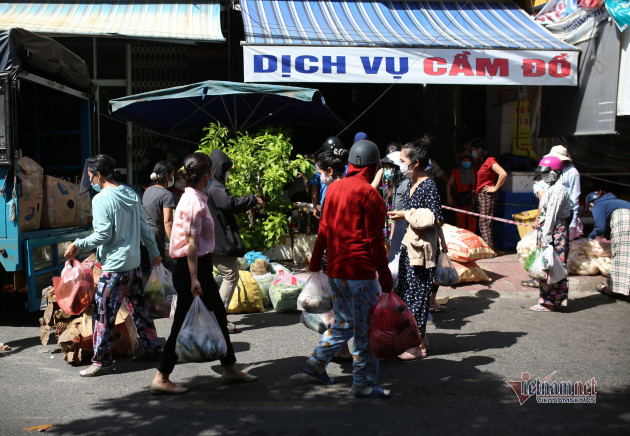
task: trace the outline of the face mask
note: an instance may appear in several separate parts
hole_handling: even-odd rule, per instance
[[[321,173],[320,174],[320,180],[322,184],[327,186],[333,182],[333,177],[331,176],[326,176],[325,174]]]
[[[413,170],[410,170],[408,164],[401,163],[400,168],[402,175],[407,178],[412,178],[413,174]]]
[[[97,192],[101,192],[101,186],[100,188],[99,184],[93,184],[92,182],[94,178],[94,176],[92,176],[91,183],[91,187]]]
[[[550,171],[550,172],[542,174],[542,178],[544,182],[550,185],[555,183],[557,180],[557,175],[554,171]]]
[[[167,188],[171,188],[174,184],[175,183],[175,179],[173,178],[168,182],[167,187]]]
[[[213,182],[214,179],[210,179],[207,183],[206,188],[205,186],[205,191],[207,192],[211,186]]]
[[[463,169],[470,169],[472,165],[472,163],[467,161],[463,162],[460,163],[462,164],[460,164]]]
[[[385,168],[383,172],[383,175],[386,180],[391,180],[393,176],[393,170],[389,168]]]
[[[473,149],[472,154],[473,158],[477,158],[479,157],[475,151]]]

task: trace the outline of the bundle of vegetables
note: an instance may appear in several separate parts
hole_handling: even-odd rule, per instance
[[[269,289],[269,296],[272,304],[277,313],[297,313],[297,300],[304,286],[304,282],[300,281],[292,275],[283,271],[279,271],[276,275]]]
[[[611,254],[611,241],[602,239],[597,240],[583,239],[579,239],[572,242],[567,263],[567,268],[570,274],[585,275],[595,275],[600,273],[605,276],[610,275]]]
[[[537,237],[537,233],[535,230],[531,230],[520,240],[516,246],[519,260],[521,263],[525,264],[527,259],[530,255],[530,254],[536,250]]]
[[[200,298],[195,297],[183,323],[180,331],[177,337],[175,350],[177,355],[182,361],[189,362],[205,362],[219,359],[226,355],[227,351],[227,344],[213,312],[210,312]]]
[[[253,275],[254,280],[255,279],[259,286],[262,294],[262,298],[264,306],[267,307],[273,306],[272,305],[269,294],[269,289],[273,281],[275,276],[271,273],[260,275]]]
[[[332,310],[327,312],[315,314],[314,313],[302,312],[301,318],[301,322],[308,328],[320,334],[322,334],[331,327],[333,320],[334,316],[334,312]]]

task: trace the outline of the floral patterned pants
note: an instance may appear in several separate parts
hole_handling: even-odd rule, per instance
[[[354,337],[353,362],[353,385],[358,386],[366,386],[375,385],[378,374],[379,360],[372,355],[369,339],[369,323],[372,310],[376,305],[382,292],[376,279],[368,280],[350,280],[329,278],[332,291],[334,318],[331,328],[324,332],[317,347],[309,359],[322,366],[326,366],[337,354],[341,348],[350,338]]]
[[[111,366],[113,362],[111,350],[114,339],[114,329],[116,317],[122,301],[127,297],[130,312],[140,338],[144,342],[146,351],[151,352],[160,350],[161,345],[157,338],[157,333],[152,319],[145,305],[141,267],[132,270],[121,272],[104,272],[99,281],[94,302],[95,306],[93,343],[94,351],[93,363],[98,366]]]

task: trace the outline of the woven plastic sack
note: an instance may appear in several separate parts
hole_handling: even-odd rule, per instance
[[[152,316],[158,318],[164,318],[169,317],[172,301],[177,294],[172,281],[172,273],[166,269],[162,263],[156,267],[152,268],[152,271],[146,284],[144,289],[145,293],[145,304]]]
[[[269,289],[270,299],[275,310],[280,313],[297,313],[297,300],[304,286],[304,282],[300,281],[291,274],[280,270],[276,275]]]
[[[261,290],[257,282],[249,271],[239,271],[239,279],[234,293],[228,307],[227,312],[229,314],[243,313],[266,312],[263,303]]]
[[[80,315],[89,306],[94,288],[94,282],[91,270],[75,259],[65,261],[65,266],[61,273],[61,277],[53,277],[53,286],[55,290],[55,295],[58,305],[66,314],[73,315]]]
[[[467,230],[446,224],[442,226],[448,249],[448,256],[451,260],[459,262],[466,262],[488,258],[495,257],[496,253],[486,244],[481,237]]]
[[[446,254],[440,253],[438,260],[435,274],[434,279],[434,284],[444,286],[450,286],[459,283],[459,274]]]
[[[185,362],[206,362],[220,359],[227,354],[227,345],[224,337],[214,313],[209,311],[199,296],[194,298],[190,308],[185,318],[181,329],[177,338],[175,350],[179,359]]]
[[[314,314],[315,313],[302,312],[301,318],[301,322],[308,328],[320,334],[322,334],[331,327],[333,322],[334,317],[334,313],[332,310],[327,312]]]
[[[543,257],[543,252],[541,249],[537,249],[535,253],[535,258],[530,267],[528,273],[531,278],[543,280],[547,280],[547,273],[544,267],[545,267]]]
[[[298,298],[297,303],[297,309],[310,313],[322,313],[330,311],[333,307],[331,290],[328,277],[321,271],[311,273]]]
[[[274,274],[269,273],[262,275],[253,275],[254,280],[255,279],[259,286],[261,291],[263,303],[264,307],[272,307],[271,301],[269,295],[269,289],[271,285],[274,280]]]
[[[415,318],[401,298],[393,292],[383,293],[372,313],[370,321],[369,330],[370,342],[373,355],[380,359],[387,359],[395,357],[408,349],[421,344],[421,338]]]
[[[465,283],[484,282],[490,281],[490,279],[484,270],[478,266],[476,262],[472,261],[472,262],[463,263],[453,262],[453,265],[458,273],[459,279],[458,283]]]

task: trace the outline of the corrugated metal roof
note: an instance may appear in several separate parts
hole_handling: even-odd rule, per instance
[[[168,39],[178,39],[221,42],[225,40],[220,29],[220,6],[218,1],[212,2],[167,3],[157,2],[76,2],[0,3],[0,29],[19,27],[34,32],[49,34],[117,36]]]

